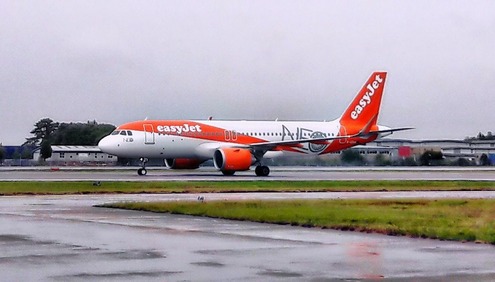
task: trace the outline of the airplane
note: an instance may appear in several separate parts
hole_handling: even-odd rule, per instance
[[[340,117],[332,121],[279,121],[211,120],[147,120],[135,121],[118,126],[112,133],[102,139],[98,145],[102,152],[126,158],[140,158],[141,166],[136,172],[140,175],[147,175],[146,164],[149,158],[157,158],[164,159],[165,165],[171,169],[197,169],[204,161],[213,160],[214,167],[226,175],[232,175],[236,172],[249,170],[254,164],[256,176],[269,176],[270,168],[263,164],[264,160],[289,155],[321,155],[340,151],[358,145],[362,145],[395,132],[412,129],[411,127],[391,128],[377,124],[378,116],[386,79],[387,72],[378,72],[372,74]]]

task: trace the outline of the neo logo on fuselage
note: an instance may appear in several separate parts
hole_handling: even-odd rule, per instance
[[[180,134],[190,132],[202,132],[201,126],[199,125],[193,125],[186,124],[182,125],[174,126],[161,125],[157,126],[157,131],[161,133],[176,133],[180,135]]]
[[[380,77],[380,75],[376,75],[374,81],[366,86],[367,91],[365,93],[361,98],[359,101],[359,104],[355,106],[355,108],[351,113],[351,119],[356,120],[359,116],[366,106],[370,104],[373,96],[375,94],[375,90],[379,88],[381,83],[383,82],[383,78]]]
[[[322,132],[311,129],[299,127],[295,127],[295,133],[291,132],[292,131],[286,126],[282,124],[282,141],[291,140],[297,140],[312,139],[323,138],[327,137],[327,134]],[[328,147],[328,144],[323,144],[313,143],[307,142],[309,143],[303,143],[302,151],[309,151],[313,153],[319,153]]]

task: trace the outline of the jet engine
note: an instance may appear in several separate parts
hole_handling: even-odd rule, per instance
[[[215,151],[213,160],[215,168],[219,169],[223,172],[231,172],[248,170],[253,162],[253,157],[250,150],[238,148],[220,148]]]
[[[199,166],[203,161],[201,161],[197,159],[181,158],[177,158],[175,159],[165,159],[164,161],[167,168],[174,169],[197,169]]]

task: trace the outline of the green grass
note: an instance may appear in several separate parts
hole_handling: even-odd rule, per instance
[[[472,200],[461,199],[451,200],[409,200],[296,200],[274,201],[231,201],[191,202],[122,203],[103,205],[107,207],[202,216],[269,223],[294,225],[308,227],[315,227],[367,232],[373,232],[385,234],[459,241],[474,241],[495,244],[495,199],[485,200],[478,199]]]
[[[102,182],[100,186],[94,186],[92,182],[6,182],[0,182],[0,195],[21,195],[74,194],[122,193],[204,193],[227,192],[315,192],[350,191],[425,191],[432,190],[436,191],[487,190],[495,190],[495,182],[491,181],[225,181],[212,182],[208,181],[160,182]]]

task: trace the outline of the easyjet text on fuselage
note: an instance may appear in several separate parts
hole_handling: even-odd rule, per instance
[[[202,132],[202,130],[200,125],[194,125],[184,124],[182,125],[174,125],[170,126],[166,125],[158,125],[157,127],[157,131],[161,133],[175,133],[180,134],[190,132]]]

